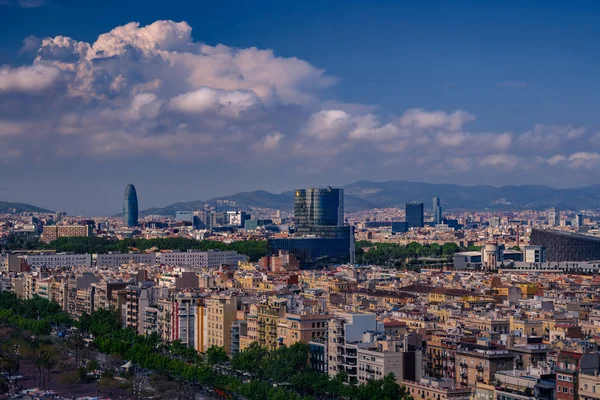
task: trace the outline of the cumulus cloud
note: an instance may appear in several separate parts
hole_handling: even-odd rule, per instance
[[[23,39],[21,49],[19,50],[19,54],[35,54],[40,46],[41,44],[41,39],[34,35],[29,35]]]
[[[7,67],[9,66],[0,67],[0,92],[4,91],[29,92],[36,92],[41,91],[51,86],[59,77],[59,70],[51,66],[39,65],[34,65],[15,68]]]
[[[532,130],[522,133],[519,137],[519,144],[523,147],[535,151],[550,151],[562,147],[568,143],[578,139],[586,134],[586,127],[577,127],[570,125],[564,126],[554,125],[536,124]]]
[[[440,129],[452,131],[459,131],[467,123],[475,120],[475,116],[462,110],[458,110],[450,114],[442,111],[426,111],[422,109],[410,109],[403,114],[399,121],[401,126],[410,127],[414,127],[427,130],[432,129]]]
[[[299,58],[277,56],[271,49],[235,48],[220,44],[211,46],[193,39],[191,27],[185,22],[158,21],[145,27],[133,22],[115,28],[89,43],[65,36],[40,39],[27,37],[22,52],[36,52],[32,65],[0,68],[0,137],[7,159],[17,159],[26,153],[35,157],[88,158],[102,160],[116,160],[142,157],[194,163],[245,160],[246,164],[270,160],[282,168],[303,171],[309,167],[316,175],[321,171],[422,171],[426,174],[443,175],[481,171],[523,171],[539,168],[565,168],[591,170],[599,166],[600,134],[590,135],[586,128],[572,125],[537,124],[525,132],[516,132],[473,129],[476,116],[468,111],[458,109],[432,110],[413,108],[395,115],[381,115],[373,105],[351,104],[323,98],[323,90],[337,82],[323,70]]]
[[[233,90],[229,91],[203,87],[203,88],[174,97],[170,102],[171,108],[178,111],[193,113],[201,113],[209,111],[216,111],[225,115],[236,117],[243,111],[259,105],[260,101],[254,93],[250,91]]]

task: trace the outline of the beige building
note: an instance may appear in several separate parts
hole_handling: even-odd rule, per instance
[[[600,399],[600,376],[597,374],[589,374],[581,373],[578,377],[578,392],[580,400],[593,400]]]
[[[326,336],[327,330],[327,322],[332,315],[326,314],[292,314],[286,313],[284,317],[279,319],[277,327],[277,337],[282,339],[281,344],[288,346],[298,342],[307,343],[311,340]]]
[[[471,399],[472,389],[461,387],[456,387],[455,380],[449,379],[423,378],[418,382],[407,380],[405,380],[401,383],[406,387],[407,393],[411,395],[413,399],[434,400],[467,400]]]
[[[258,343],[270,350],[275,350],[279,345],[277,328],[280,318],[284,317],[286,309],[287,300],[283,298],[272,297],[268,299],[261,301],[258,305],[257,319],[258,337]]]
[[[460,343],[456,351],[456,379],[459,384],[466,386],[474,386],[478,383],[490,384],[493,380],[496,372],[504,370],[512,369],[514,365],[514,354],[505,349],[495,347],[485,340],[480,340],[476,343]]]
[[[206,299],[207,333],[207,347],[216,346],[223,347],[228,354],[230,353],[231,341],[231,326],[236,319],[236,315],[238,306],[238,298],[234,296],[225,296],[221,297],[215,297]]]

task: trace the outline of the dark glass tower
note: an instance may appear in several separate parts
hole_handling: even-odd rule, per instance
[[[424,206],[422,202],[408,202],[405,207],[406,217],[407,229],[414,228],[419,228],[424,226]]]
[[[123,211],[123,224],[129,227],[133,227],[138,225],[138,202],[136,190],[133,184],[129,184],[126,188],[124,196]]]
[[[334,189],[329,187],[323,189],[319,188],[299,189],[295,190],[294,211],[294,219],[296,232],[302,235],[315,235],[323,237],[336,237],[336,228],[344,226],[343,189]]]
[[[433,219],[434,225],[441,224],[442,224],[442,209],[439,197],[434,197],[433,200]]]

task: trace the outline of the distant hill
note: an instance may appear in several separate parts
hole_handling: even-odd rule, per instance
[[[376,182],[363,180],[343,186],[345,193],[345,210],[351,212],[376,208],[403,207],[407,201],[421,201],[425,203],[425,208],[431,208],[432,198],[440,196],[444,210],[460,209],[479,210],[542,209],[552,207],[567,209],[581,209],[600,210],[600,185],[566,189],[558,189],[547,186],[535,185],[508,186],[496,187],[487,185],[465,186],[449,184],[438,184],[404,181],[396,181]],[[292,210],[294,191],[288,191],[278,194],[259,190],[220,197],[205,201],[180,202],[161,208],[155,208],[142,211],[142,215],[156,214],[161,215],[174,215],[176,210],[198,210],[205,204],[214,204],[225,201],[234,202],[239,207],[261,207],[284,210]]]
[[[45,213],[49,213],[53,212],[53,211],[42,208],[35,206],[23,203],[6,202],[0,201],[0,213],[15,213],[30,212]]]

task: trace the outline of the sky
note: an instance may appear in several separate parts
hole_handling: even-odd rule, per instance
[[[408,180],[472,185],[541,184],[566,188],[596,184],[600,166],[600,53],[598,49],[600,4],[589,1],[343,1],[224,1],[0,0],[0,200],[25,202],[78,216],[119,213],[126,184],[136,185],[141,209],[258,189],[276,192],[314,185],[341,185],[359,180]]]

